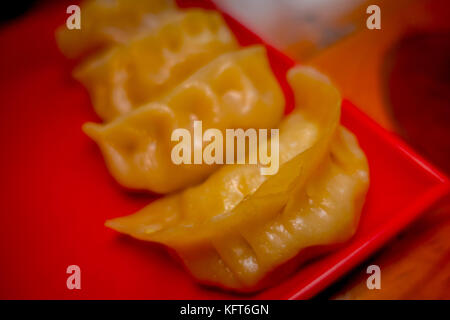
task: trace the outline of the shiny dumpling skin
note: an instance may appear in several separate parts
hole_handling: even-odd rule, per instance
[[[196,164],[185,164],[175,165],[171,158],[171,150],[178,142],[171,142],[171,135],[174,129],[185,128],[193,134],[194,120],[201,120],[203,131],[213,127],[223,132],[230,128],[273,128],[277,126],[284,112],[284,95],[270,68],[264,47],[254,46],[222,55],[198,71],[160,100],[139,108],[107,124],[99,124],[89,123],[84,125],[83,130],[99,145],[110,172],[119,183],[127,188],[147,190],[159,193],[168,193],[200,182],[216,169],[218,165]]]
[[[184,80],[198,69],[220,55],[227,52],[237,49],[237,42],[218,12],[199,9],[192,9],[173,15],[158,27],[142,37],[137,38],[122,46],[118,46],[87,61],[75,70],[74,76],[84,84],[89,91],[94,109],[101,119],[107,122],[132,110],[156,99]]]
[[[354,234],[369,183],[368,165],[364,154],[360,148],[354,135],[339,125],[341,99],[339,93],[323,76],[308,68],[296,67],[289,72],[288,77],[295,94],[297,107],[280,125],[280,168],[277,174],[270,176],[262,176],[258,165],[225,165],[213,174],[202,184],[179,193],[157,200],[133,215],[106,221],[108,227],[142,240],[161,243],[175,250],[193,276],[201,282],[239,291],[253,291],[266,286],[265,277],[277,268],[307,250],[319,246],[329,246],[344,242]]]
[[[120,46],[89,60],[78,68],[74,74],[90,91],[95,111],[105,121],[109,121],[162,95],[187,77],[197,69],[223,53],[237,48],[236,41],[219,14],[215,12],[198,9],[192,9],[172,16],[154,30],[145,36],[137,38],[125,46]]]
[[[359,214],[363,205],[368,184],[367,164],[354,136],[343,127],[339,127],[331,152],[305,184],[303,188],[298,188],[282,201],[277,199],[273,203],[266,200],[255,206],[254,210],[263,211],[264,206],[270,207],[272,215],[269,219],[252,220],[230,229],[226,233],[195,245],[174,247],[191,274],[202,283],[243,292],[253,292],[274,284],[278,280],[289,275],[276,275],[276,268],[305,253],[309,259],[323,253],[326,246],[343,243],[355,233],[359,219]],[[356,162],[356,166],[351,168],[341,163],[348,160]],[[286,205],[284,210],[278,201]]]
[[[100,49],[109,47],[113,45],[126,43],[132,38],[155,28],[163,21],[173,15],[177,10],[174,1],[170,0],[141,0],[137,1],[123,0],[84,0],[80,6],[81,16],[81,29],[77,29],[69,30],[65,24],[59,27],[56,33],[57,42],[64,55],[70,58],[76,58]]]

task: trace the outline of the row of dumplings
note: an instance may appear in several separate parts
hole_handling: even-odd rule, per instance
[[[90,92],[93,108],[104,123],[87,123],[82,128],[100,147],[109,171],[120,184],[128,188],[167,194],[133,215],[106,221],[108,227],[142,240],[161,243],[175,250],[191,274],[202,283],[239,291],[254,291],[268,286],[278,279],[276,270],[299,256],[305,260],[349,239],[355,233],[369,181],[367,160],[354,135],[339,124],[341,99],[338,90],[323,76],[308,67],[295,67],[288,72],[288,80],[295,94],[296,109],[283,119],[285,102],[283,93],[270,67],[264,47],[256,46],[241,48],[218,12],[192,8],[181,10],[168,0],[126,1],[91,0],[83,2],[82,30],[59,29],[57,36],[62,52],[70,57],[85,58],[73,74]],[[171,134],[174,129],[185,128],[193,132],[194,120],[202,120],[204,128],[216,128],[223,131],[228,128],[259,129],[279,128],[279,172],[272,176],[261,175],[261,165],[174,165],[171,160]]]
[[[199,9],[176,10],[170,1],[136,1],[136,16],[132,19],[132,1],[116,1],[100,10],[103,1],[88,1],[82,9],[83,17],[81,31],[62,28],[58,35],[60,46],[69,56],[80,55],[102,44],[107,48],[84,61],[74,72],[75,77],[83,83],[89,91],[94,109],[104,124],[87,123],[82,129],[99,145],[111,174],[122,185],[130,189],[141,189],[159,193],[169,193],[200,182],[217,167],[209,165],[174,165],[171,160],[171,134],[175,128],[192,128],[194,119],[202,120],[204,129],[215,128],[222,130],[229,128],[275,128],[279,122],[284,112],[284,96],[270,69],[264,48],[260,46],[239,49],[237,42],[218,12]],[[127,37],[118,35],[121,29],[126,30]],[[146,15],[141,12],[146,9],[152,11]],[[132,21],[121,18],[121,12]],[[134,27],[136,36],[129,36]],[[71,55],[73,47],[79,48]],[[136,23],[140,19],[147,22]],[[143,33],[143,25],[148,26]],[[145,6],[147,2],[154,5]]]

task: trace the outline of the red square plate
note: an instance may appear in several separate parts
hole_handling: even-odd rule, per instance
[[[0,299],[95,299],[200,299],[243,298],[232,294],[205,288],[196,284],[184,270],[168,256],[161,247],[119,235],[103,226],[105,219],[130,214],[150,202],[152,196],[132,194],[121,189],[108,174],[101,156],[95,145],[81,131],[81,124],[89,120],[96,121],[87,92],[70,75],[71,65],[58,51],[54,38],[54,29],[65,21],[67,2],[59,1],[42,5],[21,19],[3,27],[0,31],[0,131],[0,140],[2,155],[0,162],[0,227]],[[448,191],[448,180],[413,152],[406,145],[372,121],[349,102],[344,100],[342,120],[357,136],[370,162],[371,184],[357,234],[342,248],[301,268],[293,275],[277,286],[248,297],[274,299],[309,298],[354,267]],[[295,62],[267,45],[272,66],[287,95],[287,110],[292,109],[292,94],[286,84],[285,73]],[[260,39],[226,14],[227,21],[242,45],[261,43]],[[81,290],[68,290],[66,286],[66,267],[73,264],[81,266]],[[201,1],[180,1],[182,6],[201,6],[212,8],[212,3]]]

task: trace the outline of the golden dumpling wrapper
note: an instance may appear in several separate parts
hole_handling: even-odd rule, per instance
[[[218,12],[196,9],[192,9],[181,13],[174,15],[159,27],[146,35],[133,40],[125,46],[119,46],[87,61],[74,71],[74,75],[88,88],[95,111],[105,121],[109,121],[159,97],[184,80],[198,69],[220,55],[227,52],[237,49],[237,42]]]
[[[173,0],[141,0],[137,1],[123,0],[84,0],[80,7],[80,29],[70,29],[65,25],[60,26],[56,33],[57,42],[64,55],[70,58],[76,58],[92,52],[97,49],[100,49],[114,45],[127,43],[130,39],[155,28],[163,21],[175,13],[177,9]]]
[[[122,185],[131,189],[143,189],[161,193],[168,193],[200,182],[217,168],[217,164],[173,164],[171,156],[172,150],[178,143],[170,141],[174,129],[185,128],[193,135],[195,120],[202,120],[202,130],[213,128],[223,132],[230,128],[274,128],[279,124],[284,112],[284,96],[279,85],[270,68],[265,50],[262,46],[255,46],[222,55],[198,71],[175,88],[167,95],[159,100],[139,108],[107,124],[88,123],[82,129],[99,145],[111,174]],[[205,147],[194,143],[199,148]]]
[[[277,174],[270,176],[261,175],[261,165],[224,165],[201,184],[155,201],[135,214],[107,221],[107,226],[138,239],[160,243],[175,250],[191,274],[201,282],[240,291],[253,291],[267,285],[266,278],[276,272],[277,268],[302,255],[309,258],[323,251],[315,248],[335,245],[347,241],[355,232],[369,183],[369,176],[367,160],[354,135],[339,125],[341,97],[338,91],[321,75],[309,68],[297,67],[289,71],[288,78],[295,94],[297,108],[281,122],[280,129],[280,168]]]

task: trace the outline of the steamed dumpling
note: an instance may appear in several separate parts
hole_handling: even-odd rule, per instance
[[[173,0],[91,0],[84,0],[81,5],[81,29],[69,30],[66,25],[62,25],[56,32],[56,36],[58,44],[61,50],[67,57],[74,58],[90,53],[96,49],[100,49],[114,45],[127,43],[130,39],[155,28],[163,21],[168,18],[176,12],[176,7]]]
[[[109,121],[159,97],[184,80],[198,69],[223,53],[237,49],[237,43],[218,12],[192,9],[173,16],[152,32],[136,39],[124,46],[119,46],[87,61],[74,71],[74,75],[88,88],[94,108],[99,117],[105,121]]]
[[[118,182],[127,188],[148,190],[160,193],[168,193],[200,182],[216,169],[218,165],[196,164],[185,164],[175,165],[171,158],[171,150],[177,143],[171,141],[171,135],[174,129],[185,128],[192,133],[195,120],[202,120],[203,130],[214,128],[221,130],[233,128],[273,128],[277,126],[284,112],[284,96],[270,68],[264,47],[256,46],[222,55],[198,71],[171,91],[168,95],[156,101],[141,107],[107,124],[86,124],[83,129],[99,146],[111,173]]]
[[[241,291],[250,291],[263,287],[268,274],[300,253],[305,255],[305,259],[319,253],[313,247],[335,245],[348,240],[356,230],[369,181],[368,163],[353,134],[339,125],[341,99],[339,93],[324,77],[308,68],[296,67],[287,75],[295,93],[297,108],[280,124],[280,168],[277,174],[270,176],[261,175],[261,165],[224,165],[201,184],[181,192],[157,200],[133,215],[107,221],[106,225],[118,231],[143,240],[161,243],[175,250],[194,277],[202,282]]]

